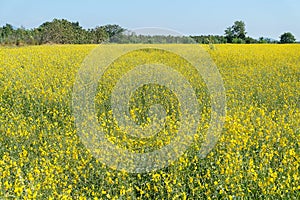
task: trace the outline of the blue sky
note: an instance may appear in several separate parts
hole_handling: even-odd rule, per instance
[[[34,0],[0,0],[0,26],[9,23],[17,27],[23,26],[27,28],[37,27],[45,21],[52,21],[53,18],[63,18],[72,21],[77,21],[85,28],[90,28],[101,25],[108,24],[118,24],[123,27],[129,29],[133,29],[141,27],[159,27],[172,29],[187,35],[214,34],[223,35],[225,28],[232,25],[235,20],[243,20],[246,24],[246,29],[249,36],[256,38],[263,36],[277,39],[284,32],[291,32],[300,40],[300,0],[204,0],[107,0],[103,1],[99,0],[54,0],[50,1]]]

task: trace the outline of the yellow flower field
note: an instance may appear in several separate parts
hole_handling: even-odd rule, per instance
[[[201,107],[202,115],[199,128],[192,145],[181,157],[165,168],[146,173],[130,173],[125,170],[115,170],[96,159],[83,143],[77,133],[72,107],[72,94],[77,72],[86,57],[97,45],[54,45],[19,47],[0,47],[0,198],[23,199],[218,199],[222,198],[227,199],[300,199],[300,45],[257,44],[253,45],[225,45],[202,46],[211,56],[218,68],[223,79],[226,92],[226,117],[222,133],[216,145],[205,158],[198,157],[198,151],[201,146],[202,136],[208,125],[210,111],[210,104],[203,81],[196,76],[188,77],[197,91],[197,97]],[[136,92],[130,114],[138,124],[146,124],[151,121],[146,114],[149,104],[161,103],[165,105],[168,115],[166,119],[167,129],[158,133],[156,138],[147,138],[136,141],[119,130],[107,105],[109,96],[116,79],[121,77],[126,67],[136,65],[129,59],[140,56],[144,59],[164,59],[169,55],[160,52],[146,51],[138,55],[130,54],[128,60],[122,58],[114,64],[117,70],[109,72],[99,81],[99,94],[94,98],[97,105],[99,126],[108,131],[107,141],[134,152],[144,152],[160,148],[169,143],[178,129],[178,103],[174,95],[168,89],[157,86],[146,87]],[[188,65],[175,56],[168,59],[168,64],[182,73],[189,69]],[[150,98],[157,95],[156,101]],[[144,94],[150,92],[149,96]]]

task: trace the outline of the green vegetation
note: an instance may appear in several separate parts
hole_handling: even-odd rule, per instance
[[[111,24],[100,26],[90,29],[85,29],[80,26],[78,22],[70,22],[64,19],[54,19],[53,21],[44,23],[38,27],[33,29],[25,29],[24,27],[14,28],[11,24],[7,24],[1,27],[0,28],[0,45],[29,45],[52,44],[99,44],[104,42],[123,43],[192,43],[196,42],[202,44],[211,44],[234,43],[240,44],[265,43],[295,43],[296,39],[291,33],[285,33],[280,36],[280,42],[272,39],[261,37],[258,40],[247,36],[246,27],[245,23],[242,21],[235,21],[233,25],[225,29],[225,32],[223,36],[217,35],[184,36],[158,35],[151,36],[149,35],[138,35],[134,33],[125,34],[126,29],[116,24]]]
[[[41,25],[37,28],[32,29],[28,30],[22,27],[15,30],[12,25],[8,24],[0,28],[0,43],[7,45],[19,45],[26,44],[30,45],[49,44],[53,43],[56,44],[99,44],[113,36],[120,33],[126,30],[118,25],[106,25],[85,30],[80,26],[78,22],[70,22],[64,19],[55,19],[51,22],[46,22]]]
[[[295,43],[296,41],[296,40],[293,34],[289,32],[285,32],[287,33],[283,33],[280,37],[280,43]]]
[[[245,23],[242,21],[236,21],[233,26],[229,27],[225,30],[225,37],[229,43],[244,43],[246,38],[246,32],[247,34],[245,27]]]

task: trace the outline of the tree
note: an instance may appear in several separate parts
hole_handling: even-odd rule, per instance
[[[83,31],[82,27],[80,27],[78,22],[70,22],[64,19],[55,19],[51,22],[46,22],[42,24],[39,28],[39,29],[41,33],[41,43],[51,43],[64,44],[68,44],[81,43],[81,36],[83,32]]]
[[[93,39],[94,37],[93,43],[99,44],[103,42],[108,39],[109,35],[108,37],[108,34],[103,27],[97,27],[92,31],[93,33]]]
[[[288,32],[284,33],[280,36],[280,43],[295,43],[296,39],[292,33]]]
[[[245,43],[248,44],[253,44],[259,42],[257,40],[248,36],[245,38]]]
[[[2,43],[10,44],[14,43],[15,39],[15,32],[12,25],[11,24],[7,24],[1,28],[1,43],[4,42]]]
[[[102,28],[106,31],[110,39],[111,37],[112,39],[112,37],[117,35],[125,31],[125,29],[118,25],[114,24],[115,25],[107,24],[109,25],[101,26],[101,28]]]
[[[225,30],[225,36],[227,40],[227,42],[232,43],[234,41],[240,41],[245,40],[246,37],[245,24],[243,21],[235,21],[233,25]]]

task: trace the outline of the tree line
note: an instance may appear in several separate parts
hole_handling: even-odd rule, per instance
[[[80,26],[78,22],[70,22],[64,19],[55,19],[51,22],[46,22],[36,28],[32,29],[26,29],[23,27],[14,29],[12,25],[8,24],[0,28],[0,44],[6,44],[10,45],[14,44],[17,45],[26,44],[30,45],[53,44],[97,44],[101,43],[117,34],[122,33],[125,29],[118,25],[114,25],[110,24],[109,25],[101,26],[90,29],[84,29]]]
[[[211,44],[234,43],[246,44],[257,43],[292,43],[296,42],[295,37],[289,32],[282,34],[279,41],[273,40],[268,38],[260,37],[258,40],[247,36],[245,25],[244,21],[237,21],[231,26],[226,28],[223,36],[217,35],[183,36],[172,36],[156,35],[152,36],[146,35],[138,35],[134,33],[126,34],[126,29],[116,24],[109,24],[89,29],[85,29],[80,26],[78,22],[71,22],[65,19],[54,19],[54,21],[42,23],[39,27],[31,29],[26,29],[22,27],[16,29],[11,24],[7,24],[1,27],[0,28],[0,44],[5,45],[30,45],[53,44],[99,44],[104,42],[125,43],[192,43]]]

